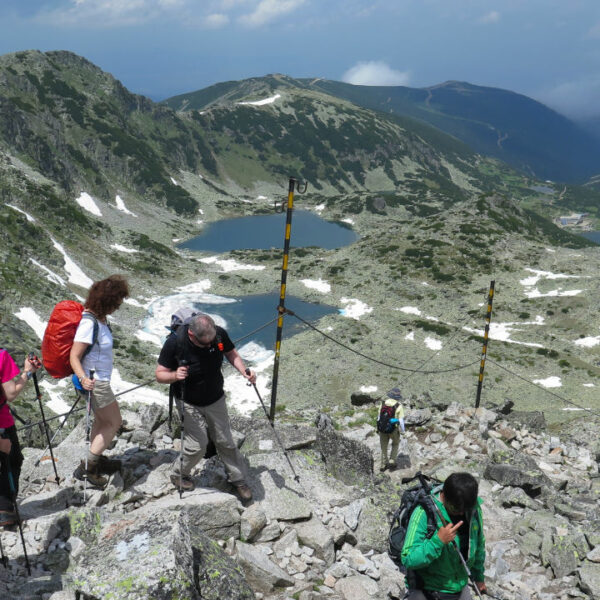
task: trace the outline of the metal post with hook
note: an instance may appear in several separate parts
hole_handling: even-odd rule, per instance
[[[279,315],[277,326],[273,372],[270,411],[269,418],[272,423],[275,417],[279,364],[284,314],[285,314],[285,298],[289,255],[294,196],[294,190],[301,194],[306,192],[307,188],[307,182],[304,182],[303,189],[297,179],[290,177],[289,181],[284,248],[280,292],[280,300],[277,308]],[[281,210],[283,213],[283,202]]]
[[[483,382],[486,357],[487,357],[487,349],[493,301],[495,285],[495,280],[490,281],[490,287],[489,292],[484,337],[478,382],[477,392],[476,397],[475,408],[479,408],[480,404]]]

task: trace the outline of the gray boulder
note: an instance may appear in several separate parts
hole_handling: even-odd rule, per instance
[[[297,534],[299,543],[314,549],[317,556],[323,560],[328,566],[332,564],[335,558],[334,540],[332,535],[318,518],[314,517],[307,521],[299,522],[292,524]]]
[[[586,562],[579,568],[578,572],[581,589],[590,596],[591,600],[600,600],[600,564]]]
[[[135,518],[123,518],[113,521],[101,521],[90,534],[93,542],[86,545],[77,562],[72,565],[66,575],[70,588],[96,598],[111,598],[115,600],[174,600],[178,598],[199,599],[194,584],[193,552],[191,541],[189,520],[183,515],[181,519],[160,509],[147,514],[137,514]]]
[[[240,542],[236,542],[237,560],[244,572],[247,580],[255,591],[266,593],[270,593],[275,587],[288,587],[294,585],[295,580],[277,565],[273,563],[263,551],[251,545]]]
[[[348,485],[358,485],[371,483],[373,476],[373,454],[369,447],[361,442],[350,439],[337,433],[332,426],[318,428],[316,447],[321,454],[331,474]]]

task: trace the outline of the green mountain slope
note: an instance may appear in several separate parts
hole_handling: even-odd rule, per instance
[[[402,87],[375,87],[359,86],[324,80],[311,81],[312,87],[349,100],[359,105],[393,114],[407,115],[424,121],[462,140],[477,152],[498,158],[518,169],[541,179],[581,182],[600,172],[600,143],[576,124],[540,103],[520,94],[500,89],[472,85],[468,83],[451,81],[440,85],[422,89]]]
[[[239,82],[228,82],[165,100],[165,104],[177,110],[201,110],[209,106],[235,101],[263,88],[317,90],[363,107],[383,112],[391,116],[409,117],[428,124],[460,140],[479,153],[497,158],[534,177],[571,182],[582,182],[600,172],[600,141],[578,125],[540,103],[522,95],[501,89],[477,86],[461,82],[450,82],[428,88],[418,89],[399,86],[359,86],[322,79],[293,79],[278,74]]]
[[[84,185],[89,192],[112,197],[118,191],[129,191],[170,207],[178,212],[191,212],[197,204],[184,189],[171,183],[170,173],[179,169],[198,170],[216,174],[216,164],[200,130],[189,123],[185,123],[171,111],[156,105],[147,99],[130,93],[115,79],[84,59],[69,52],[41,52],[32,51],[0,56],[0,145],[61,186],[64,190],[75,192]]]

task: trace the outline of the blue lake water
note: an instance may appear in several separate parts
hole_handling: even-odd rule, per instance
[[[220,304],[196,302],[192,303],[194,307],[204,312],[222,317],[226,322],[226,328],[233,341],[247,335],[271,320],[277,318],[277,307],[279,303],[279,291],[271,294],[256,295],[236,298],[235,302]],[[307,302],[292,296],[285,298],[285,306],[307,321],[312,322],[328,314],[337,313],[338,309],[328,305]],[[241,346],[251,341],[259,344],[268,349],[274,349],[276,335],[277,321],[249,337],[242,340],[236,345]],[[297,318],[288,315],[284,317],[283,338],[293,335],[306,328]]]
[[[550,187],[541,185],[537,185],[539,186],[532,186],[531,189],[538,192],[549,195],[551,195],[555,193],[554,189]]]
[[[590,232],[585,232],[581,234],[584,237],[598,244],[600,244],[600,231],[588,231]]]
[[[180,244],[179,247],[200,251],[223,252],[240,249],[260,249],[283,248],[285,233],[286,214],[279,214],[250,216],[219,221],[209,224],[202,234]],[[358,239],[358,235],[350,228],[336,223],[329,222],[311,212],[305,211],[294,211],[292,221],[290,241],[292,247],[306,247],[313,246],[331,249],[349,245]]]

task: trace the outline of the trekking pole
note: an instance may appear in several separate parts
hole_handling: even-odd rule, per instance
[[[478,381],[476,397],[475,408],[479,408],[480,404],[483,383],[485,364],[487,353],[488,340],[490,325],[495,285],[495,280],[491,280],[490,284],[486,317],[486,322],[484,332],[484,336]]]
[[[180,404],[180,420],[181,424],[180,429],[180,453],[179,476],[179,494],[181,500],[183,491],[182,485],[183,479],[183,467],[185,426],[184,423],[185,418],[184,415],[184,406],[186,394],[186,390],[185,379],[182,384],[182,390]],[[190,364],[188,360],[183,359],[178,362],[179,366],[187,367]]]
[[[253,386],[261,404],[266,416],[269,423],[287,461],[294,476],[294,480],[300,484],[300,479],[293,466],[285,448],[275,428],[274,423],[269,417],[266,407],[260,394],[255,383],[248,382],[247,386]],[[251,372],[249,368],[246,369],[246,374],[250,375]]]
[[[168,420],[168,424],[169,430],[172,436],[172,415],[173,411],[174,393],[173,385],[172,383],[169,387],[169,397]]]
[[[51,459],[57,485],[60,485],[60,480],[57,469],[52,447],[52,443],[49,432],[49,427],[46,419],[42,401],[42,398],[36,373],[34,371],[32,375],[34,383],[36,394],[41,415],[46,438],[47,441]],[[31,363],[39,363],[39,361],[33,353],[29,353],[28,358]]]
[[[476,583],[473,579],[471,572],[462,554],[455,538],[451,543],[457,554],[467,575],[469,581],[477,593],[478,597],[482,600],[483,597]],[[415,476],[420,482],[422,486],[429,495],[431,491],[431,487],[427,481],[427,477],[419,471]],[[432,504],[444,526],[448,524],[441,511],[434,500]]]
[[[18,508],[17,499],[17,492],[10,462],[10,456],[5,453],[0,453],[7,469],[7,474],[12,503],[17,520],[17,524],[19,530],[23,548],[26,565],[28,573],[31,577],[31,569],[24,536],[23,531],[22,522]]]
[[[87,396],[86,411],[86,448],[85,467],[84,490],[84,503],[87,499],[86,495],[87,493],[88,469],[88,459],[90,451],[91,445],[90,437],[91,431],[91,427],[90,423],[91,417],[91,390],[88,390]],[[89,379],[93,381],[94,375],[94,370],[90,370],[90,375]]]
[[[56,437],[61,430],[68,419],[75,409],[75,408],[78,403],[81,396],[78,394],[77,398],[70,409],[64,416],[64,418],[60,425],[50,440],[49,445],[45,448],[43,452],[34,464],[34,469],[38,466],[53,442]]]

